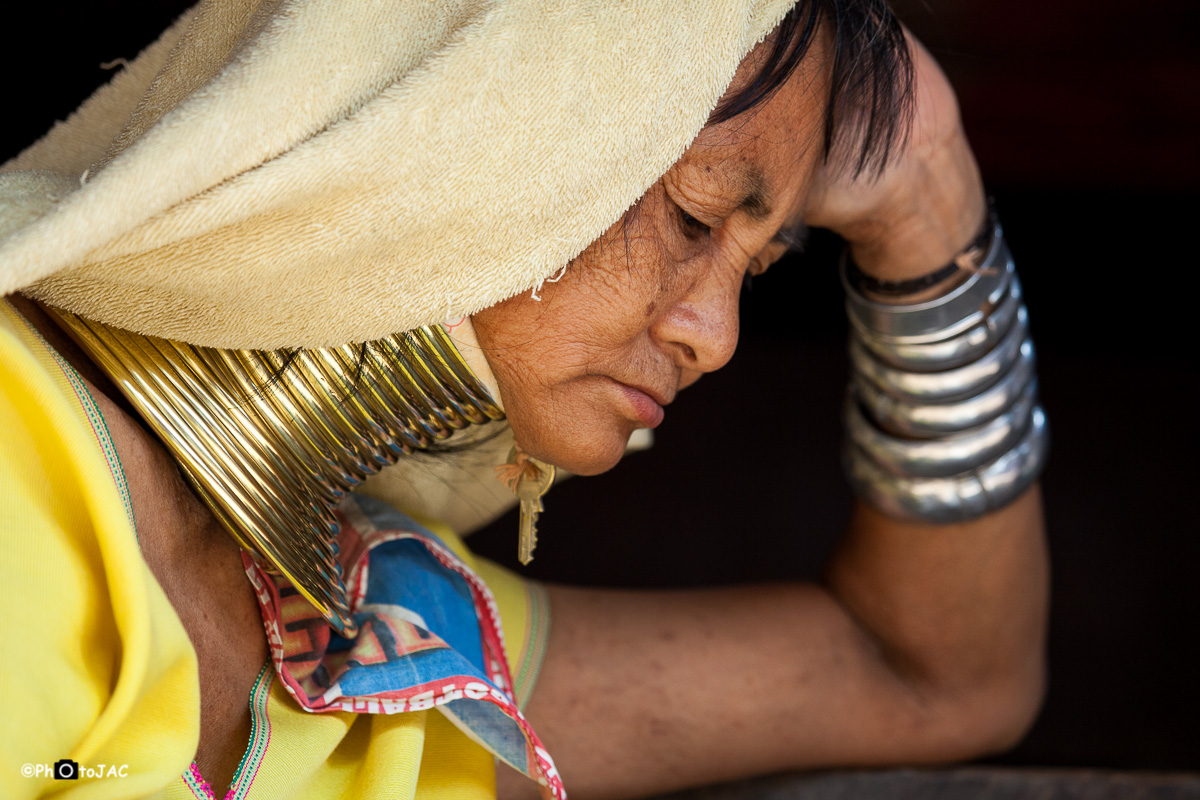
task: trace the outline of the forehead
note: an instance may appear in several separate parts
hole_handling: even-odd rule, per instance
[[[793,201],[823,154],[824,128],[829,91],[828,68],[820,36],[790,78],[765,101],[731,119],[705,127],[666,177],[680,190],[696,192],[696,201],[732,204],[753,219],[764,219],[773,215],[779,204]],[[731,96],[744,89],[757,74],[768,41],[757,46],[743,62],[725,96]]]

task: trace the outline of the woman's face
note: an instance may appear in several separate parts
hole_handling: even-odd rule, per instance
[[[827,82],[816,42],[799,69],[769,101],[725,123],[705,128],[678,162],[644,196],[630,212],[572,262],[559,282],[544,285],[536,302],[527,292],[476,314],[472,321],[497,380],[516,440],[528,454],[579,474],[597,474],[617,464],[634,429],[657,426],[678,391],[729,361],[738,341],[738,297],[746,276],[760,274],[787,250],[820,158]],[[742,64],[731,90],[749,78],[760,47]]]

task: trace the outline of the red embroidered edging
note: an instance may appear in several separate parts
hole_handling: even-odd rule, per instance
[[[189,786],[192,790],[194,794],[198,794],[204,800],[215,800],[215,794],[210,784],[204,779],[199,770],[197,764],[193,761],[190,766],[188,772],[190,777]]]

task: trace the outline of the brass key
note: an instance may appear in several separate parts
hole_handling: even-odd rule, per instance
[[[525,470],[518,480],[514,491],[520,502],[520,513],[518,555],[518,560],[524,565],[532,560],[537,541],[537,518],[539,513],[544,510],[541,499],[553,483],[556,471],[554,466],[529,458],[530,465],[537,470]]]

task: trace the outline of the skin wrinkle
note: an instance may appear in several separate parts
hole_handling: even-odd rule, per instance
[[[517,442],[531,455],[579,474],[594,474],[612,467],[624,452],[626,441],[634,429],[658,424],[662,406],[703,374],[726,364],[737,346],[739,297],[747,275],[759,274],[788,251],[822,152],[810,144],[819,140],[824,117],[825,82],[818,79],[789,82],[753,112],[705,129],[681,159],[611,228],[573,261],[560,283],[544,285],[538,307],[523,294],[474,315],[475,329],[506,399],[506,408]]]
[[[633,429],[657,422],[629,390],[639,390],[664,404],[703,373],[721,367],[731,356],[737,340],[737,298],[746,276],[758,274],[803,239],[806,197],[829,155],[825,150],[833,76],[839,74],[831,48],[836,36],[818,34],[791,77],[766,95],[769,99],[731,119],[705,128],[681,159],[615,225],[574,260],[560,283],[548,285],[542,297],[570,299],[529,309],[529,299],[520,295],[475,315],[480,340],[504,392],[514,433],[528,453],[583,474],[595,474],[616,464]],[[882,37],[882,54],[871,52],[860,75],[858,63],[842,67],[840,90],[854,96],[855,87],[873,88],[878,65],[907,60],[895,39]],[[734,95],[750,84],[771,47],[768,39],[743,62],[726,95]],[[753,167],[766,185],[766,208],[752,201],[748,209],[738,208],[748,199],[746,172]],[[862,158],[886,155],[892,140],[861,139],[851,130],[845,140],[862,142]],[[675,207],[709,227],[707,234],[693,239],[682,234]],[[905,118],[902,84],[873,96],[896,99],[899,117]],[[574,441],[556,429],[569,421]],[[748,210],[761,211],[769,219],[757,221]],[[832,218],[812,222],[836,229]]]
[[[770,194],[769,184],[761,170],[753,166],[747,166],[736,178],[736,184],[740,186],[744,195],[737,208],[746,212],[757,221],[771,216],[774,200]],[[770,139],[768,135],[775,132],[770,128],[761,133],[746,129],[746,125],[760,110],[757,106],[732,121],[737,123],[736,134],[729,143],[696,143],[695,147],[725,147],[736,148],[752,141],[760,141],[767,144],[786,145],[790,138]],[[775,239],[797,249],[803,241],[806,228],[801,218],[795,222],[782,226]],[[797,166],[802,168],[808,154],[808,149],[815,144],[823,148],[822,142],[815,139],[816,132],[810,129],[805,137],[805,147],[800,148]],[[815,89],[810,76],[798,76],[804,83],[806,91],[820,91],[819,85]],[[794,127],[786,127],[794,136],[806,134],[804,130]],[[712,173],[712,165],[705,165],[704,173]],[[739,154],[729,156],[744,161],[744,156]],[[829,154],[822,152],[822,158],[827,159]],[[664,180],[671,178],[670,171]]]

